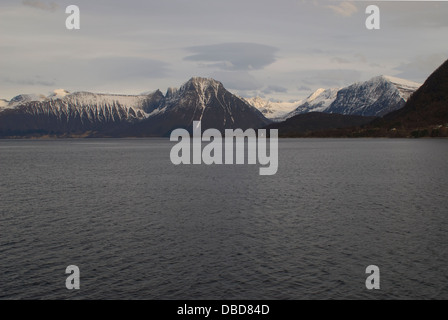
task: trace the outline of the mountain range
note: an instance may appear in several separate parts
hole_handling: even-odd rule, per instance
[[[201,121],[203,130],[214,128],[219,130],[240,128],[242,129],[267,127],[272,128],[277,127],[292,136],[315,131],[336,130],[340,128],[366,126],[370,122],[377,127],[390,126],[397,123],[396,119],[408,105],[421,105],[428,96],[446,101],[434,94],[423,94],[424,98],[414,98],[424,88],[431,90],[435,85],[434,81],[421,87],[418,83],[388,76],[378,76],[364,82],[359,82],[343,88],[318,89],[305,99],[294,102],[277,102],[267,101],[260,98],[242,98],[226,90],[222,83],[213,79],[196,77],[190,79],[179,88],[169,88],[164,95],[160,90],[139,95],[100,94],[88,92],[80,92],[70,93],[65,90],[57,90],[49,96],[22,94],[8,101],[0,99],[0,137],[26,137],[46,135],[64,137],[72,136],[93,137],[127,137],[168,136],[175,128],[185,128],[191,132],[193,121]],[[419,113],[412,118],[418,122],[421,117]],[[441,111],[433,115],[443,117]],[[335,116],[325,116],[321,114],[326,114]]]
[[[122,136],[164,136],[169,135],[171,131],[177,128],[186,128],[191,130],[193,121],[202,121],[202,129],[214,128],[221,130],[229,128],[259,128],[270,123],[257,109],[249,105],[242,99],[226,90],[220,82],[210,79],[196,77],[191,79],[178,89],[170,88],[165,95],[159,90],[149,94],[132,96],[124,95],[97,94],[86,92],[69,93],[63,90],[59,90],[47,97],[40,95],[20,95],[8,102],[4,101],[0,117],[0,136],[58,135]]]
[[[281,103],[265,101],[259,97],[245,100],[250,104],[257,108],[268,118],[276,122],[283,121],[296,115],[312,112],[334,113],[348,115],[373,116],[380,117],[390,112],[402,108],[412,93],[418,89],[421,84],[407,80],[389,76],[378,76],[366,81],[353,84],[343,88],[318,89],[305,99],[290,103]]]
[[[268,128],[275,128],[279,130],[279,136],[288,137],[416,137],[448,137],[448,60],[432,73],[420,88],[411,95],[403,107],[386,114],[382,117],[376,117],[368,122],[366,117],[354,118],[352,116],[314,112],[305,114],[300,114],[278,124],[268,126]],[[332,119],[328,116],[338,116]]]

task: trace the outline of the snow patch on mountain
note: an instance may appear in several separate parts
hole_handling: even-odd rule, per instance
[[[193,85],[198,88],[199,88],[201,92],[205,92],[206,89],[212,89],[217,92],[222,85],[223,87],[222,83],[212,78],[194,77],[192,77],[189,81],[182,86],[181,85],[180,91],[182,91],[186,88],[187,88],[191,85]]]
[[[138,110],[143,109],[143,102],[147,99],[147,95],[127,95],[105,94],[99,94],[87,92],[74,92],[76,93],[65,95],[61,100],[67,103],[71,103],[78,106],[85,107],[85,106],[118,105],[126,109],[131,108]]]
[[[47,97],[41,94],[21,94],[10,100],[10,102],[8,104],[8,108],[12,108],[19,105],[35,101],[43,101],[47,99]]]
[[[397,88],[400,93],[401,97],[406,101],[409,99],[410,95],[418,89],[418,88],[423,84],[412,81],[386,75],[381,77],[389,81]]]
[[[176,88],[170,87],[169,89],[168,87],[165,97],[168,101],[169,100],[176,96],[177,92],[178,92],[178,88]]]
[[[300,114],[312,112],[325,112],[335,100],[337,96],[339,89],[337,88],[325,89],[322,88],[318,89],[305,99],[300,102],[297,108],[285,116],[284,119],[286,119],[294,116]]]
[[[276,102],[265,100],[260,97],[254,97],[252,98],[243,98],[243,100],[260,111],[265,117],[274,121],[282,121],[283,117],[293,110],[299,105],[301,101],[287,102]]]
[[[335,88],[325,89],[321,88],[317,90],[306,99],[303,104],[306,104],[310,106],[310,110],[307,112],[320,112],[324,110],[331,105],[336,98],[337,96],[337,92],[341,89]]]

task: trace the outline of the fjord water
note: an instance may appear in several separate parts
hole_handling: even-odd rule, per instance
[[[14,141],[0,140],[0,299],[382,299],[448,299],[448,201],[446,195],[448,188],[448,140],[324,139],[301,139],[279,140],[279,172],[273,176],[259,176],[259,165],[173,166],[169,156],[172,143],[164,139],[102,139],[96,140]],[[81,274],[81,290],[70,291],[65,288],[65,267],[77,264]],[[381,290],[367,291],[365,268],[376,264],[381,270]]]

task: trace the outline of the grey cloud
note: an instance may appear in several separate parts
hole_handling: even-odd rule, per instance
[[[23,5],[34,8],[52,12],[56,11],[59,7],[59,5],[54,2],[52,2],[48,3],[36,0],[23,0],[22,3]]]
[[[212,74],[212,77],[222,82],[224,86],[228,89],[239,90],[244,91],[248,91],[260,89],[262,86],[259,81],[255,79],[252,75],[245,71],[217,71]]]
[[[249,98],[258,97],[264,99],[266,99],[266,96],[260,92],[259,91],[243,90],[239,90],[238,93],[238,95],[244,98]]]
[[[18,78],[13,79],[8,77],[3,78],[2,80],[6,83],[17,85],[26,86],[55,86],[55,81],[41,79],[41,77],[37,76],[32,79],[16,79]]]
[[[347,56],[347,58],[339,57],[338,56],[334,57],[331,58],[331,62],[341,64],[357,63],[361,63],[368,64],[368,61],[365,55],[361,53],[355,53],[355,54]]]
[[[287,88],[275,85],[270,85],[261,91],[263,92],[263,93],[268,95],[274,93],[287,93],[288,91],[288,89]]]
[[[158,78],[167,76],[169,72],[169,65],[166,63],[158,60],[132,57],[106,57],[102,58],[97,58],[84,63],[84,68],[88,69],[89,73],[85,74],[95,73],[103,77],[116,77],[122,79],[138,77],[136,78]]]
[[[331,60],[331,62],[337,63],[340,64],[346,64],[350,63],[350,61],[344,58],[337,57],[333,57]]]
[[[367,60],[364,54],[359,53],[355,53],[357,54],[354,54],[355,59],[356,59],[360,62],[367,63]]]
[[[299,92],[300,91],[311,91],[312,89],[310,87],[303,85],[297,88]]]
[[[313,48],[309,49],[305,49],[303,52],[305,53],[312,54],[326,54],[327,52],[320,48]]]
[[[330,9],[335,13],[338,15],[346,17],[352,16],[354,13],[358,12],[358,9],[354,3],[349,1],[343,1],[345,2],[340,2],[336,4],[332,5],[326,5],[323,7]]]
[[[202,66],[217,68],[221,70],[255,70],[262,69],[276,61],[275,53],[277,48],[265,45],[253,43],[224,43],[220,44],[190,47],[186,49],[194,54],[183,58],[187,61],[195,61],[200,62]]]
[[[302,52],[304,54],[333,57],[336,55],[345,55],[347,54],[347,50],[343,48],[333,48],[329,50],[322,47],[321,48],[317,47],[313,47],[315,48],[303,48]]]
[[[406,3],[406,10],[403,10],[403,4],[396,1],[391,1],[381,3],[381,8],[384,12],[386,10],[389,12],[400,12],[400,14],[389,18],[391,20],[386,20],[389,16],[385,16],[385,21],[389,24],[412,29],[431,28],[442,28],[448,26],[447,11],[448,7],[444,1],[411,1]]]
[[[341,87],[352,83],[360,80],[361,72],[357,70],[347,69],[330,69],[326,70],[306,70],[301,73],[309,75],[301,80],[306,85],[311,86],[315,86],[336,87]]]
[[[33,79],[34,84],[41,83],[49,86],[52,83],[47,79],[55,79],[56,86],[65,88],[82,87],[91,90],[88,88],[101,86],[105,84],[109,87],[116,87],[120,84],[141,82],[154,79],[160,79],[168,76],[170,72],[169,65],[162,61],[150,59],[120,56],[122,57],[109,57],[90,59],[76,59],[72,58],[69,63],[64,62],[56,63],[47,62],[41,65],[39,71],[41,72],[45,70],[47,73],[47,78],[43,79]]]

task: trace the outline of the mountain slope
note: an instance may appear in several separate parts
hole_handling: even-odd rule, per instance
[[[383,127],[389,129],[394,128],[400,130],[427,130],[429,135],[433,130],[435,135],[447,131],[448,123],[448,59],[436,70],[431,74],[425,82],[410,98],[402,109],[393,112],[374,122],[377,127]]]
[[[310,112],[325,112],[335,100],[337,96],[339,89],[334,88],[330,89],[326,89],[320,88],[311,94],[308,98],[303,101],[301,101],[298,107],[286,116],[286,118],[289,118],[299,114],[302,114]]]

